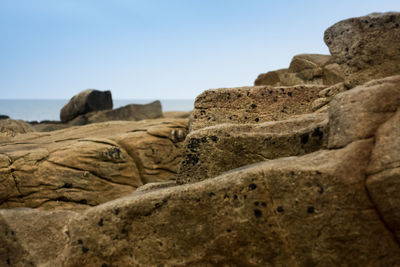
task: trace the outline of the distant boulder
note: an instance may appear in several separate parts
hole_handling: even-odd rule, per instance
[[[60,118],[63,123],[70,121],[80,115],[85,114],[89,112],[96,111],[111,109],[113,108],[112,96],[110,91],[101,91],[92,89],[88,89],[83,91],[71,98],[71,99],[62,109],[60,113]]]
[[[0,120],[9,119],[9,116],[5,115],[1,115],[0,113]]]
[[[84,125],[92,123],[104,122],[109,121],[137,121],[147,119],[153,119],[162,117],[162,107],[160,101],[157,100],[148,104],[132,104],[121,107],[116,109],[110,110],[96,111],[81,115],[72,120],[68,124],[71,126],[80,125]]]
[[[21,120],[3,119],[1,120],[0,121],[0,137],[13,137],[17,135],[17,134],[21,134],[25,133],[34,132],[35,130],[31,125]]]

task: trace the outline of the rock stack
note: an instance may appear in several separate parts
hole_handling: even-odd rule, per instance
[[[296,55],[288,69],[258,78],[255,86],[209,90],[197,97],[189,125],[187,119],[165,119],[122,123],[110,122],[83,126],[75,133],[60,131],[50,137],[33,132],[11,138],[0,147],[0,181],[5,193],[0,196],[0,262],[5,265],[29,266],[396,266],[400,261],[400,86],[399,29],[400,13],[384,13],[346,20],[333,25],[324,34],[332,56],[312,55]],[[112,127],[119,127],[119,135],[111,135]],[[35,209],[8,209],[16,206]]]

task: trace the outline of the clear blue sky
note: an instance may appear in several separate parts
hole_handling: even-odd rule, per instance
[[[67,99],[85,88],[111,89],[114,99],[134,98],[139,99],[160,99],[193,98],[204,90],[211,88],[251,85],[259,73],[289,66],[291,57],[300,53],[329,53],[323,41],[324,30],[339,20],[362,15],[377,11],[400,11],[400,0],[365,0],[361,1],[341,0],[318,1],[218,0],[112,0],[0,0],[0,98]]]

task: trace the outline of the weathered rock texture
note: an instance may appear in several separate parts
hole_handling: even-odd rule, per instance
[[[397,74],[400,74],[400,13],[393,12],[387,13],[374,13],[363,17],[353,18],[341,21],[328,28],[325,32],[324,39],[329,49],[334,61],[339,64],[346,77],[346,85],[351,88],[371,80]]]
[[[214,125],[225,123],[237,123],[252,124],[270,121],[284,120],[294,115],[309,113],[312,111],[312,101],[318,98],[318,95],[321,90],[326,88],[326,86],[316,85],[303,85],[305,86],[283,87],[260,86],[250,87],[226,88],[205,91],[196,98],[194,105],[194,109],[190,125],[190,130],[195,130]]]
[[[4,119],[0,119],[0,141],[5,137],[13,137],[17,135],[17,134],[21,134],[25,133],[34,132],[35,130],[31,125],[21,120]]]
[[[192,131],[186,138],[183,148],[182,163],[178,172],[177,183],[186,183],[192,181],[198,181],[214,177],[221,174],[226,171],[257,162],[283,157],[304,155],[316,151],[325,147],[327,138],[327,113],[321,114],[310,114],[298,116],[284,121],[268,122],[254,125],[250,124],[223,124],[207,127],[196,131]]]
[[[83,91],[71,98],[71,99],[62,109],[60,113],[60,118],[62,122],[67,122],[71,120],[80,115],[93,111],[112,109],[113,105],[111,93],[110,91],[101,91],[92,89],[88,89]]]
[[[158,120],[135,122],[111,122],[94,124],[47,133],[34,133],[16,136],[0,144],[0,208],[25,207],[48,209],[82,209],[102,203],[131,193],[139,186],[149,182],[164,181],[175,178],[181,156],[181,146],[187,131],[187,119],[162,119]]]
[[[282,69],[261,74],[257,78],[254,84],[257,85],[286,86],[290,86],[308,84],[331,85],[342,82],[344,78],[341,70],[338,64],[332,63],[330,55],[310,54],[300,54],[293,58],[288,69]]]
[[[96,111],[84,114],[77,117],[69,122],[68,121],[68,125],[73,126],[80,125],[84,125],[92,123],[101,122],[121,120],[124,121],[137,121],[147,119],[153,119],[162,117],[162,109],[160,101],[157,100],[148,104],[130,104],[116,109],[110,110]]]

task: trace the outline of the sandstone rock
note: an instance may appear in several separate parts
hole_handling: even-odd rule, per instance
[[[33,264],[43,263],[48,259],[52,266],[204,266],[336,266],[346,264],[350,266],[395,266],[400,260],[400,248],[371,203],[365,188],[365,171],[374,142],[370,139],[355,142],[342,149],[316,152],[305,156],[284,158],[260,163],[236,170],[218,177],[197,183],[172,187],[130,195],[87,210],[77,215],[69,215],[70,220],[65,221],[65,228],[57,224],[52,229],[54,237],[60,236],[57,249],[40,257],[28,249],[19,250],[27,241],[19,237],[14,244],[19,247],[8,246],[6,255],[0,255],[0,262],[5,262],[10,255],[19,255],[20,260],[29,257]],[[19,230],[14,234],[20,237],[37,236],[37,232],[46,230],[38,226],[29,229],[30,222],[25,220],[9,219],[3,224],[11,230],[17,226]],[[23,211],[4,210],[2,214],[14,213],[14,218]],[[44,220],[49,217],[49,212],[39,211]],[[68,243],[66,238],[61,229],[68,229]],[[52,257],[57,251],[58,258]]]
[[[303,85],[305,86],[283,87],[260,86],[250,87],[228,88],[205,91],[196,98],[194,105],[194,109],[190,125],[190,130],[195,130],[206,127],[223,123],[260,123],[270,121],[283,120],[295,115],[310,113],[312,101],[317,98],[320,91],[327,87],[319,85]]]
[[[214,177],[232,169],[258,162],[281,157],[296,156],[310,153],[323,148],[327,139],[327,114],[311,114],[300,116],[283,121],[271,122],[267,122],[255,125],[249,124],[222,124],[201,129],[196,131],[192,131],[187,137],[184,144],[181,167],[178,172],[177,181],[179,183],[194,182]]]
[[[146,183],[174,179],[181,157],[181,146],[187,131],[187,119],[161,119],[157,120],[134,122],[111,122],[94,124],[46,133],[33,133],[16,136],[12,139],[1,144],[0,151],[0,202],[0,208],[27,207],[46,209],[84,209],[134,192],[137,187]]]
[[[27,123],[21,120],[3,119],[1,120],[0,121],[0,136],[7,137],[13,137],[19,134],[27,133],[35,131],[33,127]]]
[[[374,13],[366,16],[348,19],[336,23],[325,31],[324,40],[329,49],[334,61],[339,64],[347,79],[346,84],[351,88],[371,80],[393,75],[400,74],[400,13],[396,12],[391,12],[387,13]]]
[[[63,253],[69,242],[69,234],[67,226],[69,222],[77,217],[77,213],[69,211],[49,211],[45,212],[31,209],[15,209],[13,210],[0,210],[0,230],[2,234],[0,236],[0,262],[1,266],[60,266],[54,261],[58,256]]]
[[[101,122],[120,120],[133,121],[148,119],[153,119],[162,117],[162,109],[160,101],[157,100],[148,104],[140,105],[142,104],[132,104],[121,107],[116,109],[91,112],[77,117],[69,122],[68,125],[73,126],[80,125],[84,125],[92,123]]]
[[[301,54],[294,57],[293,58],[288,69],[282,69],[262,74],[259,75],[254,84],[257,85],[286,86],[290,86],[306,84],[330,85],[344,81],[344,77],[338,64],[331,64],[331,56],[327,55],[313,54]]]
[[[193,111],[169,111],[167,112],[163,112],[163,113],[162,117],[167,118],[189,118],[192,112]]]
[[[378,127],[392,116],[400,105],[400,76],[394,76],[383,79],[374,80],[363,85],[337,95],[330,103],[329,120],[330,125],[328,147],[333,148],[343,147],[353,141],[373,136]]]
[[[92,89],[88,89],[83,91],[71,98],[71,99],[62,109],[60,113],[60,118],[62,122],[67,122],[71,120],[80,115],[93,111],[112,109],[113,105],[111,93],[110,91],[101,91]]]

